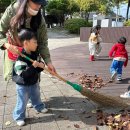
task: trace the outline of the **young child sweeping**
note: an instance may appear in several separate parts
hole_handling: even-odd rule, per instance
[[[44,64],[43,62],[37,62],[37,51],[36,53],[37,46],[37,42],[35,34],[33,33],[31,29],[22,29],[18,34],[19,39],[22,44],[23,44],[23,48],[22,53],[34,60],[34,62],[32,63],[24,58],[20,56],[19,56],[14,65],[13,72],[13,78],[12,78],[16,83],[17,98],[17,102],[15,108],[13,112],[13,119],[16,121],[17,125],[22,126],[25,124],[25,120],[26,116],[25,117],[26,110],[26,106],[29,99],[31,100],[33,106],[37,112],[45,113],[48,111],[45,107],[45,104],[41,102],[40,93],[39,85],[38,81],[39,73],[43,70]]]
[[[97,25],[91,29],[89,40],[89,47],[90,57],[90,61],[94,61],[95,60],[94,57],[95,54],[98,56],[101,51],[102,48],[100,43],[102,42],[101,35],[100,37],[100,32],[101,26],[99,25]]]
[[[117,80],[120,81],[122,80],[122,72],[123,64],[125,68],[126,67],[128,62],[128,56],[127,51],[125,47],[125,45],[127,41],[125,37],[120,37],[117,43],[114,45],[113,46],[110,51],[109,53],[109,57],[113,57],[113,60],[110,68],[111,78],[112,81],[115,80],[115,79],[117,75]]]

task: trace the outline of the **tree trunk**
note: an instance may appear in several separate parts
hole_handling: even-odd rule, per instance
[[[80,11],[81,18],[83,18],[83,13],[84,12]]]
[[[126,21],[128,21],[128,17],[130,4],[130,0],[128,0],[128,3],[126,16]]]
[[[118,16],[119,18],[119,11],[118,13],[119,9],[119,6],[117,6],[117,10],[116,17],[116,27],[118,27],[118,23],[119,19]]]
[[[85,18],[88,23],[90,13],[89,12],[85,12]]]

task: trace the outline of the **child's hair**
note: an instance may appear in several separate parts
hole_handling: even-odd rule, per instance
[[[101,26],[99,25],[95,25],[97,26],[92,27],[90,33],[94,33],[97,34],[97,31],[101,29]]]
[[[35,34],[32,30],[33,29],[26,28],[25,29],[21,29],[18,34],[18,39],[19,37],[20,42],[22,42],[26,40],[31,40],[32,38],[36,39],[36,35]]]
[[[100,25],[96,25],[95,28],[96,30],[100,30],[101,28],[101,26]]]
[[[122,37],[119,38],[118,43],[125,44],[127,42],[126,38],[122,36]]]

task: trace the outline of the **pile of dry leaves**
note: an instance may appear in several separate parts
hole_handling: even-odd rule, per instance
[[[130,111],[122,110],[119,112],[121,114],[112,114],[114,113],[110,114],[105,113],[101,110],[97,110],[96,115],[97,113],[97,124],[100,125],[106,125],[110,127],[110,130],[130,130]]]
[[[85,74],[83,75],[79,78],[79,84],[83,86],[84,87],[89,88],[87,89],[92,89],[92,90],[103,87],[107,84],[105,83],[104,83],[102,78],[97,76],[98,75],[92,76]]]

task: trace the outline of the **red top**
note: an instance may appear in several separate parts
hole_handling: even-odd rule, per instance
[[[121,57],[126,58],[126,62],[125,60],[124,65],[126,68],[128,61],[128,54],[126,48],[125,50],[125,45],[120,43],[116,43],[115,46],[114,44],[109,53],[110,58],[111,57],[115,57],[113,58],[117,57]]]

